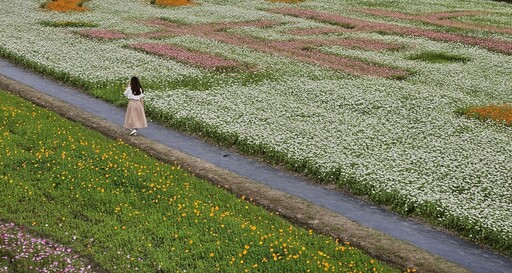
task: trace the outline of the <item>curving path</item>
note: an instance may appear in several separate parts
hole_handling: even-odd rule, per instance
[[[512,273],[512,259],[490,252],[462,239],[436,230],[404,218],[400,216],[353,197],[312,184],[304,180],[239,155],[234,154],[172,130],[150,122],[148,128],[140,130],[140,134],[148,138],[232,172],[301,198],[334,211],[355,222],[382,232],[460,265],[476,273]],[[123,126],[125,110],[90,96],[72,88],[59,84],[0,59],[0,74],[66,102],[111,122]]]

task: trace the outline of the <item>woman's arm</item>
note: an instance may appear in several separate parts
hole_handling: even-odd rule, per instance
[[[127,97],[129,97],[129,96],[131,93],[132,92],[131,89],[130,85],[128,85],[123,94]]]

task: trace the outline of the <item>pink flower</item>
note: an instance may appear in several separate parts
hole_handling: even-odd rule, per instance
[[[288,33],[294,35],[301,36],[316,35],[323,34],[338,33],[342,33],[349,32],[352,30],[350,29],[339,27],[323,27],[321,28],[315,28],[301,29],[291,30],[286,33]]]
[[[146,33],[142,35],[191,35],[210,39],[233,45],[287,57],[299,61],[323,66],[352,74],[382,77],[403,77],[407,75],[406,71],[398,69],[370,64],[347,57],[343,57],[315,51],[313,47],[325,45],[337,45],[347,47],[355,47],[370,50],[380,50],[400,47],[397,45],[373,40],[357,39],[341,39],[280,41],[266,41],[257,39],[244,35],[227,32],[222,30],[238,27],[265,27],[277,24],[271,21],[253,22],[225,23],[193,25],[181,25],[160,20],[152,20],[145,23],[162,28],[158,32]],[[222,58],[204,53],[194,52],[176,46],[154,43],[156,44],[136,44],[131,47],[151,53],[169,57],[179,61],[196,65],[205,68],[230,67],[240,64]]]
[[[409,20],[418,21],[431,24],[440,26],[453,27],[462,29],[477,30],[484,30],[493,32],[504,33],[512,34],[512,28],[501,27],[467,23],[449,20],[454,17],[466,16],[479,15],[485,14],[488,12],[474,11],[444,12],[432,13],[422,15],[414,15],[398,12],[385,10],[375,9],[359,9],[358,11],[369,14],[393,18]]]
[[[211,69],[234,68],[240,66],[239,62],[224,59],[224,58],[206,53],[191,51],[190,50],[173,45],[169,44],[155,43],[142,43],[138,44],[132,45],[133,48],[139,49],[144,51],[150,53],[156,54],[162,56],[169,57],[178,61],[194,65],[199,66],[206,69]]]
[[[78,33],[84,36],[93,38],[109,40],[120,39],[127,38],[127,35],[114,30],[102,29],[89,29],[91,30],[86,30],[78,31]]]
[[[501,53],[512,54],[512,42],[490,38],[482,38],[450,33],[439,32],[415,27],[408,27],[400,26],[388,23],[379,23],[371,22],[359,19],[350,18],[331,13],[308,10],[295,9],[291,8],[276,8],[269,11],[277,13],[326,22],[360,31],[381,32],[385,33],[423,37],[434,40],[451,42],[455,42],[478,46]],[[410,14],[407,16],[391,12],[382,12],[381,14],[388,16],[397,16],[401,18],[411,18]],[[508,33],[511,29],[503,29]],[[429,21],[433,19],[423,19]],[[470,26],[465,25],[467,29]],[[450,25],[445,23],[445,25]]]

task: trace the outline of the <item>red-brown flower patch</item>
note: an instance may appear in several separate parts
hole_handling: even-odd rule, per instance
[[[141,43],[139,44],[132,45],[133,48],[161,56],[168,57],[177,61],[208,69],[230,70],[241,67],[241,64],[232,60],[227,60],[221,57],[205,53],[193,51],[175,45],[158,43]]]
[[[344,27],[351,27],[355,31],[376,32],[401,35],[421,37],[439,41],[453,42],[479,46],[491,50],[502,53],[512,54],[512,42],[490,38],[483,38],[450,33],[446,33],[414,27],[408,27],[387,23],[379,23],[358,19],[341,16],[333,13],[323,12],[308,10],[289,8],[278,8],[269,10],[272,12],[303,18],[316,20],[329,23],[335,25],[340,25]]]
[[[504,104],[500,105],[493,105],[483,106],[470,108],[464,113],[470,117],[474,117],[486,120],[491,120],[499,122],[504,124],[508,126],[512,126],[512,105]]]
[[[109,40],[121,39],[129,37],[127,35],[120,32],[114,30],[102,29],[89,29],[91,30],[86,30],[78,31],[78,33],[84,36],[98,39]]]
[[[467,23],[455,21],[450,19],[457,17],[466,16],[483,15],[487,12],[473,11],[447,12],[432,13],[421,15],[414,15],[393,11],[384,10],[376,9],[358,9],[358,11],[368,14],[385,17],[400,19],[417,21],[421,22],[435,25],[440,26],[450,27],[462,29],[473,30],[481,31],[482,30],[493,32],[512,34],[512,28],[507,28],[494,26],[474,24]]]
[[[338,27],[320,27],[318,28],[314,28],[296,29],[288,31],[286,32],[289,34],[299,36],[307,36],[314,35],[331,34],[342,33],[351,32],[351,29],[349,29]]]
[[[185,35],[190,35],[214,40],[233,45],[273,54],[299,61],[322,66],[352,74],[379,77],[402,78],[408,75],[406,71],[399,69],[371,64],[348,57],[344,57],[326,53],[316,50],[317,46],[335,45],[352,48],[362,48],[368,50],[394,49],[400,47],[395,44],[388,44],[373,40],[336,38],[331,40],[327,39],[300,39],[289,41],[267,41],[250,37],[249,36],[225,31],[225,30],[241,27],[267,27],[279,24],[272,21],[240,22],[236,23],[218,23],[187,25],[182,25],[161,20],[146,21],[147,24],[160,27],[160,31],[141,34],[145,37],[159,37]]]
[[[402,48],[402,46],[398,44],[385,42],[372,39],[356,38],[340,38],[338,39],[309,39],[299,40],[295,41],[296,48],[308,49],[309,50],[316,47],[323,46],[338,46],[346,48],[355,49],[360,49],[370,51],[396,50]]]
[[[53,0],[49,2],[48,2],[44,5],[44,9],[52,11],[63,12],[80,12],[87,11],[87,8],[83,6],[84,1],[85,2],[89,0]]]
[[[364,61],[317,50],[322,46],[337,46],[375,51],[393,49],[399,49],[401,45],[371,39],[353,38],[331,37],[324,39],[303,39],[299,37],[289,41],[278,41],[264,40],[233,32],[227,30],[245,27],[264,28],[275,26],[281,22],[271,21],[262,21],[196,24],[192,25],[180,24],[157,19],[143,21],[145,24],[158,27],[158,31],[128,35],[111,30],[92,29],[78,32],[80,34],[88,37],[109,40],[128,38],[161,38],[179,36],[194,36],[213,40],[243,48],[247,48],[288,58],[298,61],[318,65],[356,75],[395,78],[405,78],[409,73],[401,69],[368,63]],[[243,68],[245,66],[235,61],[223,59],[218,56],[205,53],[194,52],[174,46],[155,43],[137,44],[131,47],[150,53],[172,58],[176,60],[209,69]]]

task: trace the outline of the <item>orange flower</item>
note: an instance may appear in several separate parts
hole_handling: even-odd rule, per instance
[[[87,9],[87,8],[82,6],[83,2],[88,1],[86,0],[52,0],[54,1],[47,2],[44,7],[46,9],[51,11],[64,12],[76,11],[80,12],[88,10]]]
[[[478,117],[484,119],[488,119],[496,121],[501,122],[508,126],[512,125],[512,105],[502,104],[504,105],[492,105],[477,107],[470,108],[466,113],[467,116],[474,117]]]
[[[156,0],[155,3],[156,5],[163,6],[181,6],[192,5],[193,3],[189,0]]]
[[[299,3],[305,1],[303,0],[270,0],[270,2],[274,2],[289,3]]]

